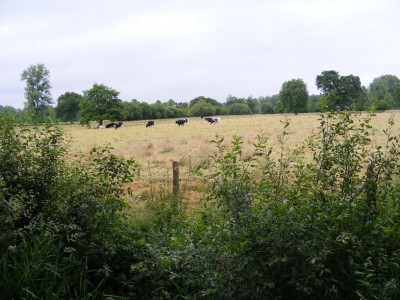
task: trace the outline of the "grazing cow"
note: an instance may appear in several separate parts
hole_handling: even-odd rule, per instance
[[[153,125],[155,124],[154,121],[148,121],[147,126],[146,124],[146,128],[149,127],[155,126]]]
[[[205,120],[206,121],[210,123],[210,124],[219,123],[221,119],[220,117],[215,118],[213,117],[206,117]]]
[[[179,119],[181,120],[176,120],[176,125],[177,123],[180,127],[181,125],[184,126],[184,125],[187,121],[184,119]]]
[[[113,128],[115,125],[115,123],[110,123],[106,125],[105,128]]]
[[[124,124],[120,121],[116,121],[118,122],[115,122],[114,127],[116,129],[122,126]]]
[[[105,129],[106,128],[105,125],[100,125],[100,124],[96,126],[96,129]]]
[[[221,118],[219,117],[215,118],[213,118],[213,123],[219,123],[221,120]]]

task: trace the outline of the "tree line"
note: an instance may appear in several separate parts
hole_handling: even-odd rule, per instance
[[[13,114],[23,122],[42,122],[47,119],[57,120],[63,122],[79,122],[87,125],[91,120],[101,123],[105,120],[116,120],[127,121],[172,118],[188,116],[198,117],[216,115],[234,115],[319,112],[334,109],[348,109],[360,111],[369,110],[400,109],[400,79],[394,75],[383,75],[374,79],[368,87],[362,86],[359,76],[349,75],[344,76],[333,70],[324,71],[316,77],[316,85],[321,94],[319,95],[309,94],[306,83],[301,79],[292,79],[283,83],[278,94],[267,96],[241,98],[229,95],[224,103],[212,98],[201,96],[186,102],[177,102],[171,99],[165,102],[158,100],[154,103],[141,102],[136,99],[129,101],[124,101],[119,98],[120,93],[116,90],[103,84],[96,84],[81,93],[67,92],[58,97],[56,106],[52,107],[53,101],[51,96],[50,71],[42,64],[32,65],[21,73],[21,80],[26,82],[25,93],[26,102],[24,109],[18,109],[0,106],[0,113],[8,112]]]

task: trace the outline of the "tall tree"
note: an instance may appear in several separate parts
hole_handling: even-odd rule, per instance
[[[233,104],[229,106],[229,114],[234,115],[244,115],[251,114],[251,112],[249,106],[245,103],[233,103]]]
[[[43,118],[50,105],[52,102],[52,97],[50,91],[51,87],[49,79],[50,73],[48,69],[42,64],[35,64],[37,65],[32,65],[21,73],[20,81],[26,81],[25,93],[25,97],[27,101],[25,104],[26,108],[31,112],[36,120]]]
[[[200,96],[196,98],[192,100],[191,99],[189,106],[192,107],[198,102],[203,100],[209,103],[213,106],[221,106],[223,105],[216,100],[211,98]]]
[[[102,84],[94,84],[92,88],[83,92],[83,97],[80,103],[81,110],[80,119],[81,124],[87,124],[91,121],[98,121],[101,126],[104,120],[119,120],[123,119],[124,112],[124,108],[120,99],[118,99],[119,92]]]
[[[321,96],[320,95],[316,95],[312,94],[313,95],[310,95],[308,99],[307,110],[309,112],[315,112],[320,111],[319,105],[318,107],[319,101]]]
[[[279,94],[280,100],[284,108],[285,112],[292,112],[296,114],[302,112],[307,112],[307,103],[309,96],[306,84],[304,82],[302,79],[293,79],[283,83],[282,87]]]
[[[351,75],[345,76],[340,76],[338,72],[330,70],[332,71],[324,71],[316,77],[316,85],[318,89],[322,90],[323,95],[325,96],[324,98],[327,102],[328,108],[338,107],[341,108],[349,108],[356,104],[360,97],[362,93],[362,88],[360,80],[358,76]]]
[[[142,120],[143,118],[141,106],[139,102],[135,99],[134,99],[130,101],[132,102],[122,102],[122,103],[124,107],[124,111],[126,112],[127,120],[131,121],[132,120]]]
[[[216,107],[211,104],[204,99],[200,99],[199,101],[195,101],[197,102],[190,108],[190,112],[191,116],[199,116],[197,117],[209,116],[214,115],[216,112]]]
[[[268,113],[282,113],[283,111],[283,109],[279,100],[279,94],[274,94],[276,95],[268,96],[264,96],[266,97],[260,96],[258,99],[261,105],[261,111],[263,114]]]
[[[228,107],[236,103],[246,103],[246,99],[242,98],[238,98],[235,96],[229,95],[227,98],[225,103]]]
[[[246,104],[247,104],[252,114],[256,114],[260,113],[260,103],[257,98],[252,98],[254,97],[250,96],[246,99]]]
[[[70,122],[77,121],[78,119],[78,114],[80,110],[80,103],[82,99],[82,95],[72,92],[66,92],[57,99],[57,103],[58,103],[55,109],[56,113],[56,117],[60,120],[64,122]]]
[[[370,96],[374,102],[380,103],[381,102],[388,102],[388,99],[392,99],[392,108],[400,108],[400,79],[393,75],[384,75],[377,78],[375,78],[369,86],[369,90]]]

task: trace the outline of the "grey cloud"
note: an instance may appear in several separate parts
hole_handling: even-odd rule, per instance
[[[119,91],[123,100],[135,99],[151,102],[170,99],[186,101],[203,94],[223,102],[229,94],[241,97],[278,94],[283,82],[300,77],[307,83],[310,93],[316,93],[315,78],[321,71],[333,69],[344,75],[351,73],[360,77],[364,85],[368,85],[374,78],[386,73],[399,76],[400,64],[397,58],[400,48],[400,38],[397,32],[400,21],[397,15],[400,5],[396,0],[369,1],[351,0],[250,1],[183,1],[179,0],[165,1],[95,1],[5,0],[0,3],[0,64],[0,105],[11,105],[22,108],[24,100],[24,86],[19,79],[20,73],[31,64],[44,63],[51,73],[52,94],[55,100],[66,91],[82,92],[96,83],[102,83]]]

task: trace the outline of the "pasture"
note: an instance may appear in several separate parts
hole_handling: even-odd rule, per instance
[[[258,135],[263,134],[268,137],[268,145],[278,151],[278,137],[283,131],[283,122],[286,116],[289,120],[290,124],[287,129],[288,133],[285,145],[289,150],[301,145],[310,135],[319,132],[319,114],[283,115],[223,116],[221,122],[217,124],[210,124],[203,119],[191,117],[189,122],[182,126],[175,125],[175,119],[155,120],[155,126],[146,128],[147,120],[126,122],[118,129],[95,129],[97,124],[91,124],[90,128],[77,125],[65,125],[64,129],[70,140],[71,159],[73,154],[82,152],[85,156],[93,146],[102,146],[109,145],[114,148],[112,153],[127,158],[135,158],[140,164],[142,169],[141,176],[132,183],[134,194],[132,201],[143,198],[152,189],[172,189],[172,161],[178,161],[180,165],[181,190],[185,198],[192,204],[202,196],[202,191],[200,185],[201,179],[190,172],[191,167],[199,166],[206,167],[210,156],[217,149],[211,140],[223,136],[228,143],[234,135],[243,137],[243,150],[250,152]],[[377,130],[371,143],[384,145],[385,141],[383,130],[388,127],[388,119],[393,115],[395,124],[393,134],[397,135],[400,131],[400,111],[379,113],[373,117],[371,124]]]

